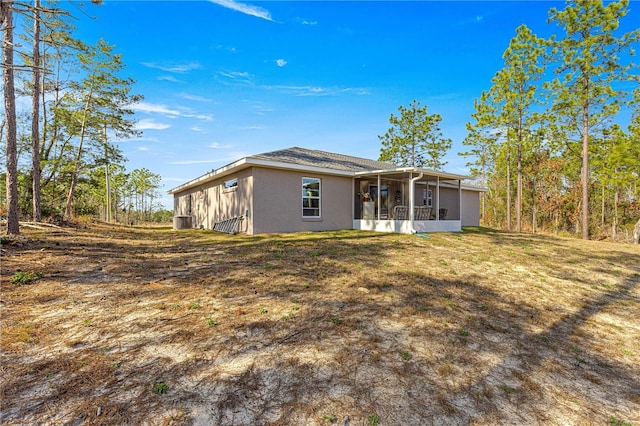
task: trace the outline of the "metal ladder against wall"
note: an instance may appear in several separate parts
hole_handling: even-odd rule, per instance
[[[235,234],[242,231],[242,225],[244,220],[244,216],[240,216],[228,219],[218,222],[214,223],[213,230],[215,231],[232,234]]]

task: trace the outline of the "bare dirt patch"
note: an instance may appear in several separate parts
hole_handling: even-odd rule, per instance
[[[349,231],[258,236],[229,236],[209,232],[93,225],[86,229],[26,229],[23,238],[3,244],[1,271],[1,418],[2,424],[208,424],[231,425],[278,424],[341,424],[348,415],[351,425],[486,424],[640,424],[640,251],[637,246],[471,229],[462,234],[433,234],[430,238]],[[19,285],[11,282],[17,271],[34,274],[33,281]]]

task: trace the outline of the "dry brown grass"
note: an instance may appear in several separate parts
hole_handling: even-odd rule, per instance
[[[605,424],[613,419],[640,425],[640,251],[637,246],[471,229],[462,234],[439,234],[427,239],[414,236],[364,233],[355,231],[257,236],[228,236],[209,232],[94,225],[85,230],[27,229],[24,238],[3,245],[1,272],[1,423],[6,424],[273,424],[326,424],[333,415],[339,424],[348,415],[352,425],[365,425],[374,413],[384,425],[461,424]],[[26,285],[14,286],[9,280],[18,270],[44,273],[44,277]],[[154,383],[167,383],[167,393],[154,394]]]

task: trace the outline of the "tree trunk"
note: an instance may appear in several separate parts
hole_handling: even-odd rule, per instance
[[[581,172],[582,188],[582,239],[589,239],[589,105],[588,100],[583,104],[582,135],[582,168]],[[589,95],[588,77],[585,77],[586,81],[585,92]]]
[[[605,222],[605,208],[606,210],[605,199],[606,195],[605,190],[605,185],[603,181],[601,188],[601,195],[602,199],[601,200],[601,226],[604,230]]]
[[[516,228],[517,232],[522,232],[522,116],[523,115],[519,114],[517,142],[517,188],[516,211],[517,221]]]
[[[81,159],[83,142],[83,138],[81,138],[76,155],[74,163],[74,170],[72,174],[70,186],[65,206],[64,219],[69,220],[73,215],[73,204],[74,194],[75,188],[77,184],[77,178],[79,171],[79,163]]]
[[[40,0],[34,0],[34,7],[33,50],[33,82],[32,105],[32,178],[33,200],[33,219],[36,223],[41,221],[41,178],[40,155],[39,115],[40,77],[40,19],[39,14]]]
[[[3,0],[0,3],[0,14],[2,19],[3,33],[4,38],[3,49],[4,75],[3,74],[6,133],[6,179],[7,225],[7,234],[12,235],[17,235],[20,233],[18,212],[17,147],[17,138],[15,92],[14,81],[13,58],[13,19],[12,2]]]
[[[535,184],[532,183],[532,230],[532,234],[536,234],[536,197]]]
[[[112,210],[111,207],[111,190],[110,186],[109,163],[107,143],[107,126],[105,123],[104,127],[105,149],[105,174],[106,184],[105,188],[106,194],[106,203],[105,220],[107,223],[111,223]]]
[[[511,232],[511,181],[510,158],[510,151],[509,146],[507,146],[506,165],[506,192],[507,192],[506,196],[507,200],[507,230]]]
[[[74,169],[66,202],[64,217],[66,220],[70,219],[72,215],[73,199],[79,171],[79,164],[81,159],[83,143],[85,134],[88,111],[93,92],[93,88],[91,88],[84,108],[81,126],[80,140],[75,160]]]
[[[614,215],[612,227],[612,234],[614,242],[617,238],[618,220],[618,213],[619,193],[619,189],[616,185],[614,195]]]
[[[482,167],[482,184],[483,188],[487,188],[486,177],[486,170],[485,157],[484,148],[483,146]],[[481,192],[480,194],[481,202],[481,222],[484,222],[485,214],[485,192]]]

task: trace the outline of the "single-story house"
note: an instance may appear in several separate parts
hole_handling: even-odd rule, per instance
[[[394,164],[322,151],[294,147],[261,154],[248,156],[210,172],[170,190],[174,198],[174,229],[189,227],[253,234],[352,229],[402,233],[450,231],[461,231],[462,226],[479,226],[479,195],[484,189],[463,184],[467,176],[412,167],[398,167]]]

